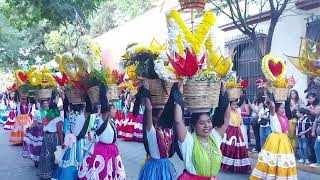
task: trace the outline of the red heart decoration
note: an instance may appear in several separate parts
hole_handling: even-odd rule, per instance
[[[19,72],[18,75],[21,81],[23,81],[23,82],[27,80],[27,75],[22,72]]]
[[[282,71],[282,64],[279,62],[275,62],[271,60],[269,60],[268,65],[270,70],[274,77],[279,77],[277,76],[281,75]]]

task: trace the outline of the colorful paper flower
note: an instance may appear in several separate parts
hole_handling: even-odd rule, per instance
[[[168,57],[169,61],[176,72],[179,76],[186,76],[190,77],[194,75],[198,72],[199,67],[204,63],[205,56],[203,55],[199,62],[197,56],[194,52],[192,54],[189,49],[186,49],[186,58],[181,57],[178,53],[174,53],[174,58],[178,61],[176,61],[173,59],[168,55]]]

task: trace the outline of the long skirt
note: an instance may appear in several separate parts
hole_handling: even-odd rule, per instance
[[[55,163],[55,157],[54,152],[56,151],[56,147],[58,144],[58,140],[57,133],[44,133],[43,141],[41,149],[40,159],[39,161],[40,175],[39,173],[40,178],[46,179],[50,179],[55,171],[57,166]]]
[[[131,141],[133,140],[134,128],[134,117],[132,112],[129,112],[126,117],[122,123],[122,126],[121,131],[118,132],[118,137],[119,137],[127,141]]]
[[[218,180],[218,178],[216,176],[212,177],[208,177],[195,175],[190,173],[185,170],[178,178],[178,180]]]
[[[263,148],[259,154],[256,166],[252,172],[250,178],[251,180],[266,179],[274,179],[297,180],[297,174],[295,157],[293,151],[291,144],[288,137],[285,133],[274,133],[274,132],[269,135]]]
[[[147,161],[144,166],[140,173],[139,178],[139,180],[177,180],[175,168],[168,158],[160,159],[154,159],[152,158],[148,160]]]
[[[238,173],[246,173],[250,171],[251,171],[250,159],[249,158],[248,153],[240,127],[236,127],[232,126],[229,125],[226,131],[226,134],[221,145],[222,158],[222,162],[221,169],[225,171],[228,171]]]
[[[22,144],[23,142],[24,135],[27,128],[29,128],[32,124],[33,121],[32,120],[29,115],[25,114],[21,114],[23,115],[19,115],[16,119],[16,121],[11,132],[10,141],[11,144]]]
[[[140,114],[135,118],[133,119],[134,121],[134,125],[133,140],[139,142],[143,142],[143,116],[144,115]]]
[[[293,118],[295,119],[291,119],[289,122],[288,135],[290,141],[293,148],[294,149],[298,146],[298,142],[296,134],[296,131],[297,119]]]
[[[97,142],[95,145],[93,153],[91,156],[87,156],[83,161],[82,165],[80,167],[78,174],[79,179],[82,180],[125,180],[126,178],[124,167],[119,153],[118,147],[114,144],[106,144],[101,142]]]
[[[88,142],[88,138],[84,138],[79,140],[71,146],[71,147],[67,149],[63,157],[62,161],[59,165],[52,180],[77,180],[78,178],[78,171],[84,157],[84,153],[85,153],[83,149],[87,144]]]
[[[41,123],[37,123],[35,126],[27,129],[24,137],[23,144],[23,157],[27,158],[31,158],[34,161],[39,161],[40,157],[42,142],[44,134],[43,130],[43,126]]]
[[[4,129],[7,130],[12,130],[13,126],[15,122],[16,117],[14,116],[16,116],[15,112],[16,114],[15,110],[11,110],[9,113],[8,118],[4,126]]]

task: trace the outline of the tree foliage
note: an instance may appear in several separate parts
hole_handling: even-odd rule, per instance
[[[120,0],[122,1],[116,0],[109,0],[102,3],[102,5],[95,13],[94,12],[90,21],[91,29],[91,33],[93,36],[97,36],[102,34],[122,24],[143,13],[148,10],[151,6],[151,0]]]
[[[67,22],[72,23],[81,19],[84,24],[87,24],[87,18],[93,11],[97,9],[104,0],[5,0],[5,5],[1,9],[12,24],[21,29],[25,27],[30,27],[37,24],[43,20],[47,20],[50,25],[54,27],[58,27],[62,24]]]

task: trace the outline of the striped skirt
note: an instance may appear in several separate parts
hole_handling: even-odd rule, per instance
[[[24,137],[23,144],[23,157],[27,158],[31,158],[34,161],[39,161],[41,150],[42,142],[44,133],[43,130],[43,126],[41,123],[37,123],[34,127],[30,128],[27,129]]]
[[[248,152],[246,146],[240,127],[236,127],[232,126],[229,125],[226,131],[226,134],[221,145],[222,159],[222,163],[221,168],[222,170],[227,171],[238,173],[246,173],[251,171],[250,158],[249,160]]]
[[[57,133],[45,133],[43,138],[43,142],[42,144],[40,158],[39,162],[40,174],[40,178],[46,179],[50,179],[55,171],[57,166],[55,163],[55,159],[54,152],[56,151],[56,147],[58,144],[58,140]]]

